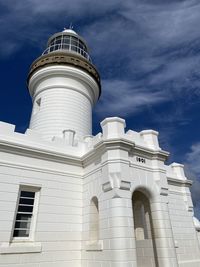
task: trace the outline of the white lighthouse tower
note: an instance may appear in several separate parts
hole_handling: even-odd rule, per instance
[[[51,139],[55,136],[62,137],[66,132],[70,131],[76,134],[76,137],[82,137],[86,135],[91,135],[92,131],[92,108],[100,96],[100,82],[99,75],[90,58],[87,45],[83,39],[76,32],[71,29],[65,29],[64,31],[57,33],[50,37],[47,44],[47,48],[40,57],[35,60],[31,66],[28,78],[28,87],[33,100],[33,109],[30,124],[30,129],[36,130],[42,134],[45,139]]]

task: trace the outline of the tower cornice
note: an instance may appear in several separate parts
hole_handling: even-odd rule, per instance
[[[91,75],[88,75],[88,73],[79,68],[75,68],[69,65],[64,65],[62,64],[58,65],[52,64],[39,69],[35,72],[33,74],[30,78],[29,83],[29,91],[31,96],[35,99],[38,95],[44,91],[51,89],[58,88],[62,89],[61,88],[78,92],[88,98],[92,106],[95,104],[99,97],[99,87],[95,80],[93,79]],[[69,85],[69,83],[63,82],[58,83],[58,81],[52,81],[47,84],[47,85],[40,87],[37,86],[46,79],[54,78],[58,77],[62,77],[71,78],[75,81],[81,84],[83,83],[88,85],[88,90],[82,90],[81,86],[74,86],[73,84]]]
[[[47,54],[41,56],[34,61],[31,66],[30,69],[27,80],[27,84],[29,84],[30,79],[33,75],[34,73],[43,68],[48,66],[57,65],[65,65],[70,66],[81,69],[93,77],[97,83],[99,87],[99,98],[101,94],[101,90],[100,77],[98,72],[94,65],[92,64],[87,60],[75,53],[70,53],[64,52],[58,51],[60,52],[54,52]]]

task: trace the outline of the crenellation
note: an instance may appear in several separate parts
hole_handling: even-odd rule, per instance
[[[16,126],[12,124],[7,123],[2,121],[0,121],[0,135],[4,135],[13,134],[15,132],[15,128]]]
[[[104,119],[101,123],[103,137],[104,139],[119,138],[124,136],[125,132],[124,130],[126,126],[125,121],[125,120],[118,117],[112,117]]]
[[[158,134],[160,134],[156,131],[152,130],[144,130],[140,132],[141,137],[143,138],[147,146],[148,147],[155,150],[160,150],[159,144],[158,141]]]
[[[186,180],[187,178],[185,176],[184,169],[184,165],[176,163],[172,163],[170,166],[172,169],[172,171],[178,179]]]

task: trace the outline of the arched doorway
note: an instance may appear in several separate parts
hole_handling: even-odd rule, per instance
[[[149,200],[146,196],[146,195],[139,191],[135,191],[133,194],[132,199],[133,214],[136,243],[137,265],[139,267],[157,267],[158,263],[155,243],[154,236],[154,234],[152,222],[150,205]]]

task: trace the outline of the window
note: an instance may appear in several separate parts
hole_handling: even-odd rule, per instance
[[[35,220],[35,216],[37,207],[38,197],[37,198],[38,193],[38,189],[36,188],[32,188],[28,187],[30,188],[21,188],[20,191],[18,204],[15,222],[13,234],[13,238],[27,238],[29,239],[33,237],[34,226]]]
[[[41,105],[41,98],[38,98],[36,101],[35,99],[34,108],[33,114],[35,114],[40,111]]]
[[[47,49],[43,52],[43,55],[46,54],[56,51],[61,50],[65,50],[75,52],[81,55],[90,61],[91,61],[87,50],[88,50],[86,46],[83,41],[82,41],[78,38],[74,36],[68,35],[63,34],[63,35],[58,36],[51,40],[51,41],[48,45]]]

